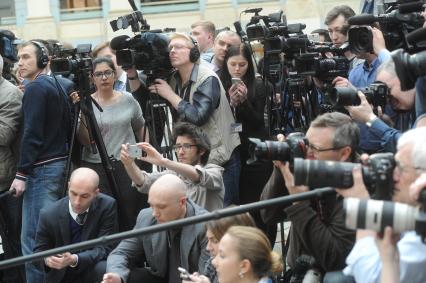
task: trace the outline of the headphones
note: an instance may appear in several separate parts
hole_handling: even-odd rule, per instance
[[[44,45],[37,41],[30,41],[40,50],[40,54],[37,57],[37,67],[40,69],[44,69],[47,65],[49,61],[49,59]]]
[[[198,43],[192,36],[189,36],[194,46],[190,49],[189,58],[190,62],[194,63],[197,62],[200,57],[200,52],[199,48]]]

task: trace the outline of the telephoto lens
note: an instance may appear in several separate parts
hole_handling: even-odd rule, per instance
[[[394,233],[403,233],[401,232],[416,230],[416,223],[420,212],[418,208],[406,204],[396,203],[389,201],[369,200],[354,198],[346,198],[344,201],[344,208],[345,224],[347,228],[354,229],[361,229],[372,230],[378,232],[383,232],[386,226],[392,226]]]

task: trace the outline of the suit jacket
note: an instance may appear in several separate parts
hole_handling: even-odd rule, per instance
[[[113,272],[119,274],[123,281],[127,282],[130,271],[133,262],[137,261],[144,257],[150,267],[150,272],[154,275],[165,279],[168,272],[168,261],[167,252],[168,248],[167,231],[163,231],[124,240],[112,251],[107,260],[107,272]],[[206,249],[207,241],[205,235],[205,223],[197,223],[182,227],[180,246],[180,254],[181,266],[186,269],[191,273],[198,271],[203,271],[209,259],[209,255]],[[140,212],[134,229],[139,229],[149,227],[158,223],[152,215],[152,208],[147,208]],[[199,215],[208,212],[191,201],[192,200],[187,200],[187,217]]]
[[[33,252],[38,252],[66,245],[71,244],[69,204],[69,197],[65,197],[42,209],[40,213],[36,236],[36,244]],[[92,201],[84,226],[83,224],[81,239],[83,241],[97,238],[118,232],[118,225],[116,203],[114,199],[101,193]],[[101,260],[105,260],[112,248],[109,246],[100,245],[88,250],[75,252],[78,256],[78,264],[74,271],[81,273],[91,269]],[[66,268],[59,270],[49,268],[43,264],[46,275],[46,282],[61,282],[66,272]]]

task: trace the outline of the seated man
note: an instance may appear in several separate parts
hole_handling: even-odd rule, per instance
[[[222,176],[223,168],[214,164],[206,164],[210,153],[210,143],[208,138],[201,129],[192,124],[183,122],[178,124],[174,127],[174,148],[177,154],[178,162],[163,157],[154,147],[147,143],[143,143],[139,144],[140,148],[147,154],[141,160],[169,169],[161,172],[148,173],[140,170],[129,156],[126,144],[122,146],[121,159],[129,175],[139,191],[147,194],[153,182],[161,176],[168,174],[176,174],[184,181],[187,187],[186,196],[200,206],[209,211],[213,211],[223,207],[224,193],[224,188]]]
[[[291,229],[289,233],[289,246],[287,255],[287,262],[291,270],[295,268],[297,258],[302,255],[311,255],[323,272],[340,269],[344,266],[345,259],[353,245],[355,233],[345,227],[342,206],[342,199],[333,195],[329,195],[318,201],[301,201],[285,207],[279,207],[261,211],[263,219],[266,223],[271,224],[285,219],[291,222]],[[354,162],[356,158],[356,150],[359,140],[359,129],[349,116],[338,112],[324,114],[313,120],[306,134],[309,145],[307,149],[306,158],[311,159]],[[264,189],[261,198],[266,199],[305,192],[310,189],[305,186],[295,186],[293,175],[290,171],[288,162],[274,161],[275,166],[272,174]]]
[[[426,172],[426,128],[422,127],[411,130],[403,134],[398,141],[397,150],[395,157],[396,165],[393,175],[394,182],[393,201],[404,203],[411,205],[417,205],[417,203],[410,195],[410,186],[422,173]],[[356,243],[346,260],[348,266],[344,269],[344,273],[355,277],[356,282],[368,283],[371,282],[380,282],[380,275],[382,267],[379,252],[374,243],[376,233],[371,231],[361,230],[357,230]],[[413,231],[403,233],[397,245],[400,257],[400,282],[413,283],[425,282],[426,275],[426,271],[424,267],[426,264],[426,245],[422,242],[421,237]],[[366,199],[370,197],[362,181],[361,170],[354,170],[354,187],[346,190],[338,190],[339,193],[345,197],[356,197]]]
[[[181,282],[177,267],[183,267],[191,273],[204,269],[209,257],[206,247],[208,242],[205,236],[205,223],[198,223],[171,230],[163,231],[123,240],[109,256],[107,262],[107,272],[104,276],[102,283],[141,282],[158,283],[156,282],[172,283]],[[189,217],[204,214],[205,210],[186,198],[186,187],[184,182],[175,175],[168,174],[161,177],[154,182],[149,191],[148,200],[151,207],[141,211],[134,229],[140,229]],[[134,262],[144,258],[149,267],[137,268]]]
[[[105,236],[118,231],[118,223],[115,199],[100,193],[98,188],[99,178],[96,172],[91,169],[82,167],[74,171],[70,176],[68,196],[46,207],[41,211],[36,236],[36,244],[33,252],[38,252]],[[102,275],[106,264],[99,264],[106,259],[112,247],[99,245],[91,249],[72,254],[68,252],[63,254],[47,257],[44,261],[45,278],[47,283],[67,282],[93,282],[97,279],[95,275]]]

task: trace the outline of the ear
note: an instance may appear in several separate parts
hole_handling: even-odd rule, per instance
[[[186,196],[184,196],[180,198],[179,202],[182,207],[185,206],[186,206],[187,199]]]
[[[97,189],[96,187],[95,194],[96,195],[98,195],[100,192],[99,186]]]
[[[350,146],[346,146],[340,150],[340,161],[347,161],[352,153],[352,148]]]
[[[251,266],[251,262],[247,259],[243,259],[240,263],[240,271],[245,274],[249,272],[249,270],[250,272],[252,268]]]

